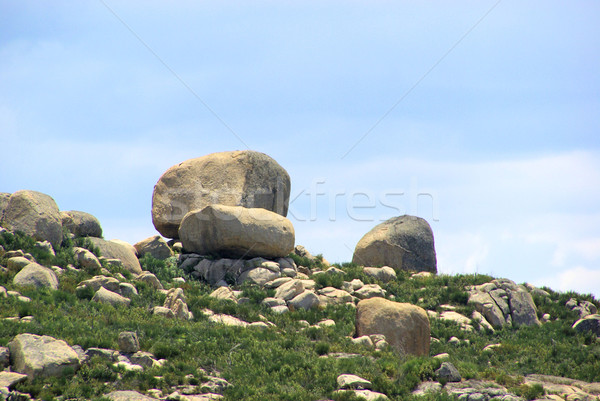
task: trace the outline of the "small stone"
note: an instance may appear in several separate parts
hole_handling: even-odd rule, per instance
[[[342,374],[337,377],[338,388],[343,389],[371,389],[372,383],[369,381],[358,376],[350,374]]]
[[[448,382],[461,382],[462,378],[455,366],[449,362],[443,362],[440,368],[435,372],[438,378],[438,380]]]
[[[119,333],[118,340],[118,345],[121,352],[128,353],[137,353],[140,349],[139,341],[136,333],[129,331]]]

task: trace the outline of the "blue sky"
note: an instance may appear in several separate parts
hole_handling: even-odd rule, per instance
[[[350,261],[356,242],[377,223],[398,214],[416,214],[430,221],[435,237],[440,273],[480,272],[559,289],[600,294],[600,69],[600,3],[544,1],[416,2],[216,2],[100,1],[47,3],[0,1],[0,133],[2,145],[0,192],[35,189],[53,196],[62,210],[85,210],[100,218],[106,238],[119,238],[133,243],[155,234],[150,215],[152,188],[162,173],[177,162],[214,152],[249,148],[269,154],[288,170],[292,180],[290,215],[299,243],[333,261]]]

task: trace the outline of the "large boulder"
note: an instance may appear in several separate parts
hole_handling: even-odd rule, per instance
[[[54,290],[58,289],[59,282],[53,270],[33,262],[31,262],[16,274],[13,279],[13,284],[20,286],[33,286],[37,288],[41,288],[46,287]]]
[[[149,254],[156,259],[164,260],[171,256],[173,256],[173,252],[165,240],[160,236],[156,235],[137,242],[139,243],[134,244],[134,248],[136,249],[137,253],[140,258],[147,254]]]
[[[39,241],[49,241],[56,250],[62,242],[62,226],[59,209],[53,198],[45,194],[39,192],[27,190],[20,190],[11,195],[5,208],[0,225],[1,226],[14,231],[21,231]]]
[[[75,369],[79,367],[80,361],[76,352],[64,341],[55,339],[48,336],[41,336],[27,333],[17,335],[8,345],[14,370],[20,373],[26,374],[32,379],[38,377],[60,376],[64,370],[70,368]]]
[[[589,315],[575,322],[572,327],[576,330],[580,332],[584,332],[588,331],[592,332],[595,336],[600,336],[600,315],[596,314],[592,315]]]
[[[100,250],[101,256],[111,259],[120,259],[125,269],[134,274],[140,274],[142,271],[141,266],[135,252],[135,249],[130,245],[117,240],[107,241],[103,239],[94,237],[88,237],[92,244]]]
[[[62,225],[71,233],[78,237],[102,237],[102,229],[99,220],[94,216],[85,212],[71,210],[73,211],[61,211],[60,214]]]
[[[166,238],[178,238],[179,225],[186,214],[193,210],[201,209],[210,204],[221,204],[231,206],[241,206],[249,208],[263,208],[277,213],[283,216],[287,215],[290,191],[290,179],[288,173],[273,159],[265,154],[253,151],[232,151],[210,154],[202,157],[188,160],[170,168],[161,176],[154,189],[152,203],[152,216],[154,227]]]
[[[0,192],[0,221],[2,221],[2,216],[5,209],[8,203],[8,201],[11,195],[10,193],[6,193]]]
[[[239,206],[230,206],[213,204],[199,210],[189,212],[182,221],[179,230],[179,235],[186,251],[202,254],[215,254],[227,257],[242,257],[249,258],[257,256],[268,258],[275,258],[287,256],[294,248],[295,234],[292,223],[286,218],[276,213],[260,208],[247,208]]]
[[[371,298],[359,302],[357,306],[356,325],[356,336],[360,337],[366,335],[383,334],[391,347],[401,354],[409,354],[419,356],[428,356],[430,343],[430,324],[426,311],[418,306],[406,303],[399,303],[380,298]]]
[[[121,306],[129,306],[130,302],[130,299],[126,298],[115,292],[110,291],[103,287],[100,287],[98,291],[94,295],[91,301],[100,303],[113,305],[114,307]]]
[[[437,265],[433,234],[430,226],[424,219],[414,216],[405,215],[392,218],[376,226],[361,238],[356,246],[353,257],[353,262],[365,266],[389,266],[397,270],[424,271],[437,273]]]

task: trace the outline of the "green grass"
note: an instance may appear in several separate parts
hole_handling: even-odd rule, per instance
[[[2,320],[0,326],[0,345],[5,346],[17,333],[29,333],[49,335],[83,347],[117,348],[118,332],[126,330],[137,331],[142,349],[169,360],[164,366],[140,372],[125,372],[98,358],[93,359],[79,370],[62,377],[36,380],[17,385],[17,389],[44,400],[62,399],[96,399],[113,390],[128,389],[143,391],[153,388],[170,391],[173,386],[189,383],[185,375],[192,374],[197,385],[203,377],[200,369],[218,373],[233,385],[225,391],[225,400],[316,400],[320,399],[353,400],[349,394],[335,395],[337,375],[344,373],[355,374],[373,382],[373,390],[385,393],[393,400],[412,400],[411,392],[421,381],[432,379],[441,362],[431,357],[400,357],[390,350],[376,351],[353,344],[349,337],[354,335],[355,309],[344,305],[276,315],[260,303],[264,298],[273,295],[275,291],[247,284],[237,287],[250,301],[244,304],[215,300],[208,296],[213,289],[207,284],[190,279],[177,269],[174,258],[160,261],[147,256],[141,259],[142,268],[153,272],[167,288],[173,287],[172,277],[184,276],[188,282],[179,285],[184,289],[189,307],[196,317],[191,321],[171,320],[151,315],[151,308],[164,302],[165,296],[144,284],[133,281],[140,295],[133,297],[130,308],[116,308],[89,302],[92,294],[76,293],[77,283],[91,277],[93,272],[67,271],[61,276],[59,291],[14,288],[12,282],[15,272],[0,273],[0,284],[10,290],[15,289],[31,299],[31,303],[22,303],[13,298],[0,299],[0,317],[34,315],[33,323],[21,323]],[[442,342],[432,344],[430,356],[446,352],[463,377],[494,380],[527,399],[541,395],[539,387],[523,385],[523,377],[530,373],[550,374],[588,381],[600,381],[600,343],[593,335],[576,333],[571,326],[578,316],[563,306],[570,297],[598,303],[592,296],[549,291],[550,297],[535,297],[539,315],[550,313],[552,321],[540,327],[506,328],[492,332],[465,332],[452,322],[431,320],[431,334]],[[400,272],[396,280],[386,284],[364,274],[360,266],[350,263],[337,266],[346,272],[342,280],[360,279],[365,283],[378,283],[399,302],[408,302],[433,310],[440,310],[442,304],[454,304],[459,312],[469,316],[472,311],[465,287],[489,282],[493,277],[479,275],[435,276],[428,278],[412,279],[408,273]],[[0,243],[6,250],[19,249],[32,253],[43,264],[64,266],[72,260],[72,248],[77,242],[67,238],[56,256],[39,253],[34,246],[36,242],[21,234],[2,233]],[[249,322],[260,321],[262,315],[277,326],[264,330],[221,326],[210,323],[201,311],[205,308],[232,315]],[[342,276],[322,274],[314,277],[319,288],[327,286],[341,287]],[[324,319],[334,319],[335,327],[302,329],[300,319],[314,324]],[[325,358],[326,353],[356,353],[363,357],[347,359]],[[471,341],[455,346],[446,343],[451,336]],[[501,343],[502,347],[491,352],[481,352],[485,345]],[[435,399],[450,400],[451,396],[440,394],[419,399],[423,401]],[[311,265],[295,257],[297,264]]]

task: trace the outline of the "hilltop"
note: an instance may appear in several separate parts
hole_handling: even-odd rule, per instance
[[[533,297],[540,325],[520,326],[513,323],[497,328],[483,326],[472,317],[477,308],[469,300],[472,287],[493,282],[495,278],[482,275],[438,275],[400,271],[393,277],[378,277],[354,263],[327,266],[320,256],[314,257],[300,247],[289,256],[291,268],[307,286],[312,279],[316,293],[331,298],[310,309],[292,308],[282,314],[273,303],[277,282],[251,283],[222,287],[222,292],[179,267],[193,255],[181,253],[180,243],[169,246],[174,255],[161,260],[147,254],[139,258],[142,274],[133,274],[113,259],[104,257],[88,238],[76,238],[66,230],[61,244],[53,255],[47,246],[24,234],[2,230],[0,237],[2,248],[0,282],[1,302],[0,346],[5,347],[23,332],[63,341],[75,352],[77,360],[54,375],[32,373],[11,383],[9,399],[98,399],[109,394],[112,399],[147,399],[132,393],[117,392],[126,390],[161,399],[288,400],[353,399],[350,393],[338,392],[338,376],[352,373],[371,383],[362,385],[393,400],[462,399],[542,399],[545,393],[553,399],[597,399],[600,389],[600,355],[598,332],[578,331],[572,327],[581,317],[597,310],[598,301],[589,295],[556,292],[527,285],[520,287]],[[348,290],[359,282],[383,290],[378,296],[415,305],[428,311],[431,328],[430,350],[426,356],[401,355],[385,344],[355,338],[357,296]],[[16,284],[15,277],[33,261],[51,268],[58,280],[56,289]],[[155,313],[178,290],[189,316]],[[126,303],[104,303],[96,296],[105,287],[119,289]],[[134,354],[118,343],[121,332],[134,332],[141,352]],[[437,370],[447,361],[455,367],[462,381],[455,384]],[[81,248],[88,249],[100,263],[94,266],[80,258]],[[0,351],[0,363],[8,370],[15,357],[2,359],[7,351]]]

